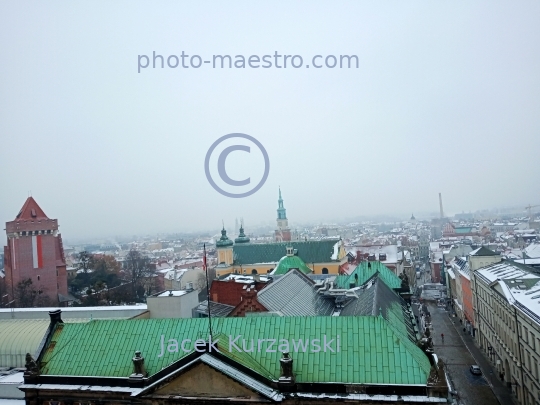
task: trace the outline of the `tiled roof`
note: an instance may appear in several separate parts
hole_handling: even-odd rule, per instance
[[[229,315],[235,307],[233,306],[210,301],[210,314],[212,318],[217,317],[225,317]],[[198,305],[198,306],[193,309],[193,311],[199,314],[206,316],[208,315],[208,302],[209,301],[205,300]]]
[[[471,256],[496,256],[499,254],[483,246],[471,252],[470,253]]]
[[[333,246],[340,240],[336,239],[327,239],[316,241],[296,241],[258,244],[242,244],[233,246],[234,263],[237,265],[244,265],[260,263],[277,263],[286,253],[286,247],[291,246],[295,249],[297,254],[306,263],[321,263],[335,261],[331,259],[334,252]]]
[[[297,383],[313,383],[336,382],[351,384],[411,384],[426,385],[430,369],[429,360],[421,350],[402,335],[382,317],[267,317],[217,318],[213,320],[214,341],[218,340],[218,347],[221,353],[264,377],[276,381],[280,375],[280,350],[269,352],[264,349],[251,352],[238,352],[229,342],[239,335],[245,340],[248,349],[253,338],[256,343],[260,339],[286,339],[290,346],[291,356],[294,361],[294,371]],[[56,326],[52,339],[43,356],[41,375],[128,377],[133,371],[132,357],[137,349],[142,352],[150,376],[189,354],[180,349],[176,352],[166,352],[160,357],[162,335],[166,344],[172,339],[192,341],[208,337],[208,319],[140,319],[138,320],[94,321],[83,324],[60,324]],[[298,340],[324,339],[325,335],[331,349],[316,351],[294,350],[294,341],[298,349]],[[338,334],[340,338],[339,352],[337,340]],[[193,344],[188,347],[193,353]]]
[[[298,270],[293,269],[273,283],[268,286],[264,289],[258,292],[257,299],[261,303],[271,312],[277,312],[284,316],[302,316],[331,315],[334,309],[334,298],[328,297],[324,297],[316,292],[313,287],[315,283]]]
[[[33,198],[34,197],[28,197],[16,218],[16,220],[30,220],[49,219],[41,208]]]
[[[293,255],[291,256],[283,256],[279,262],[275,269],[272,273],[272,275],[278,275],[285,274],[291,269],[298,269],[305,274],[312,273],[312,271],[305,263],[300,257]]]
[[[211,301],[218,303],[234,306],[240,304],[242,292],[246,286],[249,286],[250,284],[240,282],[232,281],[213,280],[210,290],[210,295]],[[254,282],[253,284],[257,290],[264,288],[267,283]]]
[[[392,289],[396,289],[401,287],[401,279],[397,276],[389,269],[384,265],[378,261],[365,261],[360,263],[354,271],[349,275],[340,275],[336,277],[336,283],[338,287],[348,289],[353,284],[356,286],[361,286],[371,279],[376,273],[379,273],[379,277]]]
[[[341,311],[340,316],[381,316],[389,322],[396,330],[413,343],[417,341],[417,328],[415,331],[415,322],[404,299],[391,289],[379,278],[376,277],[372,281],[365,285],[364,288],[354,290],[358,298],[349,301]]]

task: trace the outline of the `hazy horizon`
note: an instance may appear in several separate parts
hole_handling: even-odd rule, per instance
[[[0,45],[4,62],[0,66],[0,168],[4,174],[0,196],[0,222],[13,220],[30,192],[49,217],[58,219],[64,240],[219,229],[223,220],[233,230],[236,217],[252,226],[275,221],[279,186],[290,223],[338,222],[350,218],[373,216],[407,217],[439,212],[438,192],[442,192],[445,215],[501,207],[517,207],[540,203],[535,183],[540,179],[538,156],[540,144],[540,2],[516,2],[435,3],[426,1],[399,3],[361,2],[168,2],[6,2],[0,3]],[[271,165],[267,181],[257,193],[245,198],[228,198],[218,193],[207,181],[204,168],[205,155],[214,141],[228,133],[246,133],[258,139],[267,151]],[[358,55],[359,68],[210,68],[138,68],[139,55],[179,55],[183,52],[212,60],[212,55],[301,55],[307,63],[315,55]],[[259,178],[264,166],[259,153],[232,152],[225,164],[232,179]]]

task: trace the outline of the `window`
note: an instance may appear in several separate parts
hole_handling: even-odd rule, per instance
[[[258,274],[257,270],[256,269],[252,269],[251,274],[254,275]]]
[[[322,270],[322,274],[328,274],[328,269],[327,268],[323,268]]]

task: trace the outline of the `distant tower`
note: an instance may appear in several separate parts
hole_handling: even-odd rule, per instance
[[[283,201],[281,194],[281,190],[279,188],[279,194],[277,214],[277,228],[275,231],[275,241],[278,242],[287,241],[291,241],[291,232],[288,226],[288,221],[286,215],[286,209],[284,208]]]
[[[440,211],[440,218],[443,219],[444,217],[443,205],[442,200],[442,195],[443,194],[439,193],[439,197]]]
[[[68,300],[66,267],[61,236],[58,232],[58,223],[56,219],[49,219],[33,198],[29,196],[22,208],[14,220],[6,223],[7,244],[4,248],[5,276],[5,285],[9,300],[17,299],[17,286],[19,282],[30,279],[32,283],[31,288],[38,292],[37,298],[46,297],[50,299],[52,305],[57,305]]]

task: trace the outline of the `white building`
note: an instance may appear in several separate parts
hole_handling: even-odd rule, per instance
[[[535,272],[533,268],[507,260],[473,271],[473,302],[480,346],[496,366],[500,376],[510,387],[521,405],[538,404],[540,397],[540,273]]]

